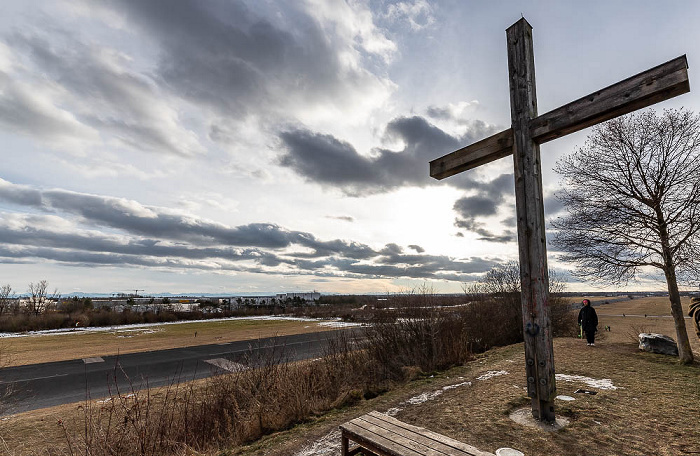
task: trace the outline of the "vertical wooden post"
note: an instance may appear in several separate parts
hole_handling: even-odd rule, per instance
[[[345,456],[349,455],[349,439],[345,436],[344,432],[341,436],[341,456]]]
[[[522,298],[521,296],[525,345],[527,386],[528,394],[532,401],[533,416],[537,419],[550,422],[555,420],[554,407],[554,397],[556,393],[551,329],[549,315],[548,288],[548,273],[539,146],[532,139],[529,126],[531,119],[537,117],[537,109],[532,32],[532,26],[523,18],[507,29],[508,59],[512,127],[514,136],[514,161],[516,205]]]

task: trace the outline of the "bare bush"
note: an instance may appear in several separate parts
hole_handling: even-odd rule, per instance
[[[364,330],[364,338],[355,341],[348,332],[329,340],[323,358],[290,363],[291,354],[285,346],[270,346],[238,362],[245,367],[235,372],[216,376],[198,383],[174,384],[159,390],[141,390],[133,386],[127,391],[114,390],[112,397],[100,403],[86,403],[79,433],[71,425],[64,428],[73,454],[106,455],[172,455],[195,451],[213,451],[255,440],[268,433],[284,429],[334,408],[344,407],[376,396],[416,376],[463,363],[471,358],[471,349],[482,349],[511,341],[510,336],[501,336],[501,327],[493,323],[499,318],[499,306],[480,302],[473,306],[442,306],[440,298],[425,289],[417,294],[397,296],[387,307],[375,314],[375,323]],[[403,301],[422,304],[398,306]]]
[[[474,284],[463,284],[463,289],[468,299],[473,305],[469,319],[474,321],[475,333],[483,333],[482,326],[500,327],[500,331],[490,334],[486,333],[487,338],[490,342],[483,341],[485,349],[495,346],[523,341],[523,333],[520,271],[518,262],[511,261],[503,265],[497,266],[488,271],[482,281]],[[548,302],[552,334],[556,336],[574,336],[577,331],[576,315],[561,294],[565,288],[565,283],[554,270],[549,270],[549,298]]]

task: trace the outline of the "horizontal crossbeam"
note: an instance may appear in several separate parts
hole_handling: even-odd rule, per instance
[[[442,179],[507,156],[512,154],[513,138],[513,133],[512,129],[508,129],[451,153],[430,162],[430,176],[437,179]]]
[[[530,130],[532,138],[536,143],[540,144],[605,121],[674,97],[690,91],[687,70],[688,66],[686,56],[684,55],[595,92],[554,110],[530,120]],[[430,162],[430,174],[432,178],[441,179],[513,154],[512,129],[508,129],[478,142],[441,157]]]

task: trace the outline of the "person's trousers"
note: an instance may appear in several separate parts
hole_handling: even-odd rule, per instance
[[[595,333],[595,331],[585,331],[586,339],[587,339],[587,343],[591,344],[594,343]]]

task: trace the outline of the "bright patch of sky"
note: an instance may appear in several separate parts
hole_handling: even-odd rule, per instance
[[[406,0],[207,1],[117,0],[104,2],[48,1],[4,2],[0,24],[0,140],[3,165],[0,174],[0,279],[22,293],[27,283],[44,279],[62,292],[192,292],[230,293],[315,289],[322,292],[391,292],[428,282],[439,292],[459,292],[461,282],[477,280],[492,266],[517,258],[511,158],[438,182],[428,177],[428,161],[503,129],[510,123],[505,29],[524,15],[534,27],[539,111],[544,112],[682,54],[688,54],[692,88],[693,64],[700,61],[697,3],[623,2],[494,2]],[[559,180],[551,170],[556,160],[586,139],[584,131],[542,146],[546,217],[556,217],[559,206],[552,197]],[[692,93],[653,107],[698,107],[698,96]],[[551,251],[550,264],[561,271],[567,269]],[[631,287],[662,288],[654,279]],[[588,288],[587,284],[572,283],[570,288]]]

